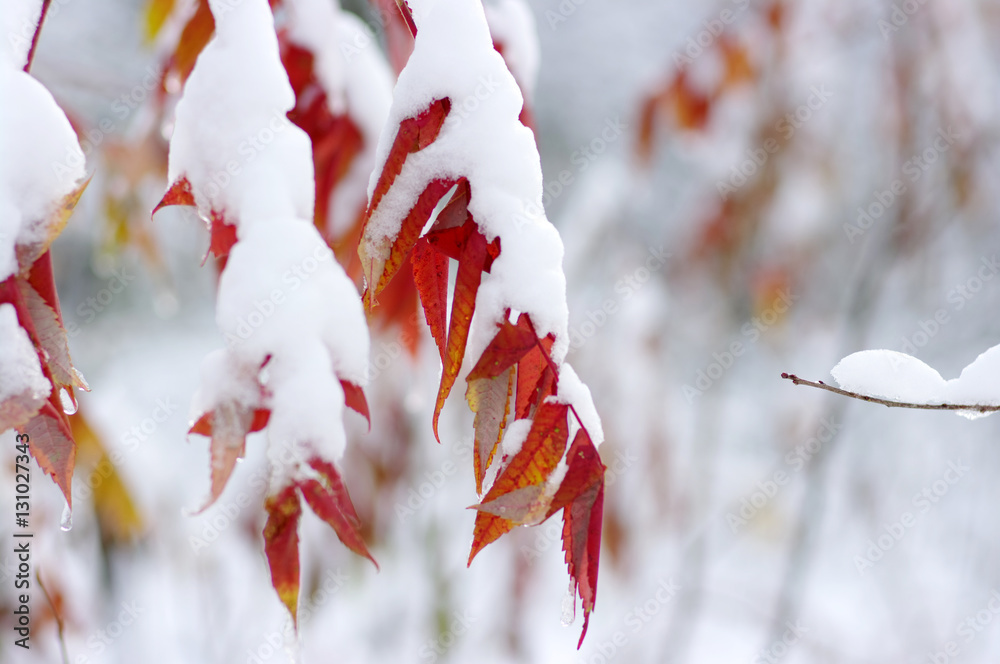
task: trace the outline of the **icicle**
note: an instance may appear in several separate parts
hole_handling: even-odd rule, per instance
[[[575,620],[576,599],[575,582],[571,580],[567,593],[564,597],[562,603],[562,611],[561,624],[565,627],[570,626]]]
[[[64,388],[61,388],[59,393],[60,401],[64,411],[68,416],[76,413],[78,409],[78,404],[74,395]]]
[[[71,530],[73,526],[73,519],[72,510],[67,503],[63,510],[60,522],[60,527],[62,531],[67,532]]]

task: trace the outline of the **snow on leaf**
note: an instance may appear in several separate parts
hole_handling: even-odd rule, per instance
[[[364,294],[364,302],[367,309],[371,310],[377,303],[377,298],[396,274],[414,247],[421,233],[439,202],[456,183],[456,181],[444,180],[433,180],[420,195],[412,208],[403,220],[398,234],[389,243],[387,238],[382,238],[376,241],[371,237],[367,225],[359,251],[368,286]],[[375,254],[366,251],[368,246],[377,246]]]
[[[78,202],[93,176],[91,176],[62,197],[55,205],[54,209],[41,226],[42,231],[41,236],[29,243],[19,243],[16,248],[19,269],[22,274],[30,270],[37,260],[47,253],[52,242],[64,229]]]

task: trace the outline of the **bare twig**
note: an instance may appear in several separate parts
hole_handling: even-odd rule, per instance
[[[962,411],[973,411],[984,413],[1000,411],[1000,405],[966,404],[950,404],[946,403],[936,404],[921,404],[889,400],[845,390],[831,386],[820,381],[816,382],[803,379],[793,374],[782,373],[780,377],[791,381],[796,385],[804,385],[828,391],[840,395],[889,407],[931,410]]]

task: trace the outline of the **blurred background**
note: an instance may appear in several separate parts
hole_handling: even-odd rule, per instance
[[[51,90],[78,130],[94,178],[52,253],[73,359],[91,386],[73,420],[79,448],[71,529],[60,528],[64,500],[49,478],[33,473],[34,563],[52,599],[36,599],[31,653],[0,643],[3,662],[60,662],[59,615],[68,662],[535,662],[547,664],[769,662],[996,662],[1000,656],[999,418],[972,421],[944,413],[884,409],[782,381],[781,371],[824,382],[839,359],[859,349],[884,348],[912,353],[950,378],[1000,338],[998,136],[1000,3],[974,0],[665,2],[661,0],[532,0],[489,3],[495,39],[525,92],[546,178],[546,212],[565,240],[572,348],[568,358],[593,393],[608,439],[600,450],[608,471],[600,584],[587,639],[577,652],[581,615],[567,627],[567,584],[558,520],[517,530],[486,549],[466,569],[476,498],[471,467],[472,415],[458,395],[444,409],[440,446],[429,427],[440,370],[434,346],[412,299],[372,321],[371,429],[351,414],[344,474],[381,572],[351,553],[311,513],[302,521],[303,607],[297,640],[269,579],[261,539],[265,436],[252,434],[245,458],[216,506],[191,517],[208,493],[208,440],[186,436],[202,358],[223,343],[214,323],[215,260],[203,261],[209,238],[203,222],[181,207],[149,214],[164,192],[171,113],[190,65],[182,45],[207,40],[197,2],[53,0],[31,71]],[[358,182],[349,169],[375,146],[358,130],[360,144],[321,165],[333,172],[322,229],[348,268],[356,239]],[[343,0],[364,37],[349,44],[393,74],[406,60],[405,36],[382,1]],[[4,634],[12,634],[14,556],[0,552],[0,612]],[[5,480],[12,487],[13,433],[0,435]],[[298,121],[319,145],[325,125],[299,107]]]

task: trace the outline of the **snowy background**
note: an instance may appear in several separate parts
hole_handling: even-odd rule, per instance
[[[145,2],[54,0],[32,69],[94,148],[84,149],[94,180],[52,251],[73,358],[92,388],[79,406],[112,459],[137,515],[94,511],[95,477],[78,470],[72,529],[60,529],[63,500],[53,482],[33,472],[34,566],[57,596],[70,662],[522,662],[588,664],[611,662],[995,662],[1000,652],[999,419],[881,408],[790,384],[780,372],[830,382],[830,369],[854,351],[879,347],[915,355],[950,379],[1000,339],[1000,302],[997,164],[1000,5],[990,2],[814,2],[804,3],[563,0],[532,0],[540,57],[533,109],[546,186],[546,212],[563,236],[570,311],[570,361],[592,391],[607,437],[600,453],[609,469],[598,603],[582,650],[575,649],[580,623],[562,625],[567,584],[556,522],[518,530],[484,550],[466,569],[476,498],[471,471],[471,414],[457,393],[444,409],[440,446],[429,427],[440,368],[428,333],[415,359],[401,347],[398,328],[372,332],[371,429],[349,412],[344,474],[381,572],[350,552],[310,513],[302,523],[303,609],[298,642],[268,576],[261,537],[267,457],[259,433],[216,506],[192,517],[208,493],[208,445],[204,439],[185,440],[203,358],[223,343],[215,322],[216,271],[211,263],[199,267],[209,241],[203,225],[176,207],[148,216],[166,187],[166,142],[151,103],[163,53],[143,40]],[[31,654],[12,647],[13,555],[2,553],[0,661],[57,662],[60,657],[55,621],[37,597]],[[2,514],[12,514],[13,434],[3,434]],[[376,15],[361,1],[343,4],[377,30]],[[652,138],[641,142],[644,109],[652,109]]]

